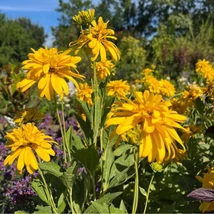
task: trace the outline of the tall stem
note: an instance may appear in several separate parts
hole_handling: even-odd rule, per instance
[[[138,205],[139,189],[139,179],[138,166],[139,156],[138,151],[138,147],[135,147],[134,150],[134,158],[135,174],[135,178],[134,193],[134,197],[133,201],[132,212],[133,214],[136,213]]]
[[[146,213],[147,206],[148,204],[150,191],[151,187],[155,174],[154,172],[153,174],[150,181],[147,192],[146,197],[146,201],[143,213],[144,214]]]
[[[67,159],[66,146],[64,140],[65,139],[64,134],[62,122],[60,117],[58,107],[57,108],[57,116],[59,124],[61,135],[62,133],[62,142],[64,157],[64,163],[66,164],[67,163]]]

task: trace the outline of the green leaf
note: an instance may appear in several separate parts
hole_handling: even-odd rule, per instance
[[[68,145],[68,148],[71,150],[75,150],[73,151],[77,150],[85,148],[85,147],[82,142],[81,138],[74,133],[73,134],[73,129],[72,127],[68,127],[70,128],[66,131],[65,135],[66,141]]]
[[[116,213],[120,214],[124,214],[128,212],[125,212],[125,211],[115,207],[112,203],[110,206],[110,213],[112,214],[113,213],[118,214]]]
[[[82,130],[85,138],[87,140],[86,144],[87,142],[87,145],[91,145],[92,144],[93,132],[92,128],[91,127],[91,123],[86,117],[86,121],[83,120],[79,115],[75,114],[75,116],[78,122],[79,123]]]
[[[78,99],[77,100],[77,101],[81,107],[85,114],[87,118],[91,123],[92,121],[93,118],[91,118],[90,111],[86,102],[82,101]]]
[[[94,145],[92,145],[85,149],[77,150],[76,152],[72,153],[73,157],[78,161],[92,174],[93,174],[97,167],[99,163],[99,156],[97,151],[94,147]]]
[[[112,148],[107,146],[107,147],[104,152],[102,158],[104,162],[103,169],[103,191],[105,192],[108,188],[109,182],[111,175],[111,170],[114,160],[114,155],[112,149]]]
[[[135,169],[134,171],[133,167],[129,167],[127,168],[121,172],[120,172],[114,176],[111,180],[108,188],[111,188],[122,184],[132,177],[133,177],[135,173]]]
[[[36,208],[36,212],[35,210],[34,214],[39,214],[52,213],[51,207],[49,206],[43,206],[37,205]]]
[[[125,145],[118,146],[114,152],[115,157],[116,156],[120,156],[126,152],[128,150],[132,148],[132,145],[128,144],[123,144]]]
[[[39,197],[39,198],[49,205],[50,205],[50,201],[49,203],[47,196],[46,195],[45,189],[42,182],[37,178],[38,179],[33,179],[32,184],[31,182],[32,186],[32,187]]]
[[[14,214],[27,214],[27,212],[19,210],[17,211],[15,211]]]
[[[104,203],[108,205],[116,198],[123,193],[121,192],[117,192],[113,193],[110,193],[106,194],[102,197],[96,201],[96,203],[103,204],[104,204]],[[86,210],[84,213],[93,213],[97,212],[96,208],[93,206],[93,202]]]
[[[109,209],[107,204],[105,203],[100,204],[96,201],[91,204],[95,207],[95,208],[99,214],[105,214],[109,213]]]
[[[115,99],[116,98],[110,97],[106,100],[105,100],[103,108],[102,107],[103,111],[101,121],[101,127],[103,127],[105,125],[107,114],[110,112],[112,104],[114,103]]]
[[[61,177],[59,176],[63,175],[63,172],[60,171],[62,170],[60,166],[53,162],[42,162],[44,163],[39,163],[39,165],[40,169],[41,169],[57,177]]]
[[[139,186],[140,193],[144,196],[146,197],[147,193],[144,188],[140,187]]]
[[[124,211],[125,214],[128,214],[128,212],[122,199],[120,205],[119,209],[123,211]]]
[[[65,186],[65,187],[70,188],[72,188],[74,182],[76,177],[75,177],[77,169],[76,167],[76,163],[74,162],[72,166],[66,169],[66,170],[59,178],[61,181]]]
[[[64,195],[62,192],[58,200],[57,205],[58,211],[59,213],[63,213],[64,209],[65,211],[66,205],[66,204],[64,200]]]

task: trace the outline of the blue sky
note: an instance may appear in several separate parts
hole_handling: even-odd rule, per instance
[[[19,17],[26,17],[31,19],[32,23],[37,24],[44,27],[46,35],[47,34],[48,34],[48,38],[46,42],[46,46],[51,46],[53,38],[52,39],[51,30],[51,26],[54,26],[53,27],[58,25],[58,21],[56,20],[60,17],[60,13],[56,12],[55,9],[58,8],[58,0],[0,0],[0,12],[5,14],[9,18],[15,19]],[[98,2],[98,0],[94,0],[93,2]]]

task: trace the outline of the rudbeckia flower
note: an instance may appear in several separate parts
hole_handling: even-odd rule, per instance
[[[107,127],[111,125],[117,125],[116,129],[112,136],[117,135],[121,136],[133,129],[139,124],[142,138],[139,142],[135,142],[139,145],[139,156],[142,158],[148,157],[148,161],[152,162],[156,160],[159,163],[177,158],[176,157],[177,150],[180,152],[181,149],[184,153],[186,150],[184,145],[176,131],[175,128],[179,128],[185,130],[179,123],[185,122],[186,117],[177,113],[177,112],[170,110],[170,105],[171,105],[169,101],[164,101],[161,95],[155,95],[147,90],[144,93],[140,92],[135,92],[135,100],[131,100],[127,98],[122,98],[125,100],[118,101],[112,109],[106,122]]]
[[[91,87],[86,83],[82,84],[80,82],[79,89],[78,87],[76,95],[77,99],[84,101],[90,105],[92,105],[92,97],[91,99],[92,91],[93,91]]]
[[[108,82],[106,88],[108,97],[109,96],[115,96],[119,98],[126,96],[130,91],[130,87],[127,82],[128,81],[116,80],[114,81],[112,81]]]
[[[79,37],[76,41],[70,43],[69,45],[72,46],[74,45],[77,46],[76,55],[80,49],[84,46],[87,45],[87,46],[91,51],[92,56],[91,61],[95,61],[100,54],[101,61],[106,61],[106,56],[109,52],[113,60],[118,61],[120,58],[120,52],[116,45],[112,42],[107,39],[111,39],[115,40],[118,39],[114,36],[114,30],[110,29],[107,29],[107,26],[108,22],[104,22],[102,17],[99,17],[98,21],[97,23],[94,19],[91,23],[91,25],[89,29],[81,31],[81,35]]]
[[[52,148],[52,143],[55,143],[51,136],[45,135],[45,134],[38,130],[38,128],[31,123],[27,123],[26,125],[22,125],[21,127],[16,128],[11,132],[6,134],[5,138],[8,140],[7,146],[9,149],[10,147],[12,152],[8,155],[4,161],[4,165],[11,165],[17,158],[17,169],[21,174],[24,167],[25,165],[27,170],[30,174],[34,173],[34,171],[38,169],[38,162],[36,158],[35,154],[39,156],[43,161],[49,162],[50,160],[50,155],[53,156],[56,154]]]
[[[39,97],[45,97],[49,100],[53,100],[54,96],[54,90],[60,97],[60,99],[63,99],[64,95],[68,95],[69,91],[68,84],[65,79],[72,81],[77,88],[79,83],[73,78],[83,79],[84,77],[77,72],[76,65],[81,59],[81,57],[68,55],[71,50],[70,48],[64,52],[58,52],[57,48],[52,48],[48,49],[40,48],[37,52],[32,48],[33,53],[28,54],[29,59],[23,62],[23,69],[27,70],[27,77],[17,84],[17,88],[23,92],[30,88],[30,87],[36,83],[38,83]]]

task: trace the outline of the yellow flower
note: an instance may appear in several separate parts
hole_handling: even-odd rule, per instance
[[[127,82],[128,81],[116,80],[114,81],[110,81],[109,84],[108,82],[106,87],[107,93],[107,95],[110,96],[117,96],[119,98],[126,96],[130,91],[130,87]]]
[[[20,124],[30,122],[35,122],[35,121],[43,118],[44,116],[44,114],[40,113],[36,107],[31,107],[33,108],[27,108],[20,112],[19,111],[15,117],[14,122],[20,125]]]
[[[202,187],[205,188],[209,188],[214,189],[214,166],[210,167],[212,168],[208,168],[208,172],[204,174],[203,178],[200,176],[196,176],[197,179],[202,183]],[[214,201],[210,201],[212,202],[202,202],[199,208],[202,212],[206,212],[207,210],[207,212],[214,211]]]
[[[144,93],[140,92],[135,92],[135,100],[124,98],[125,102],[119,102],[114,106],[112,111],[106,123],[107,126],[114,125],[118,125],[114,133],[120,136],[132,129],[139,124],[141,126],[142,138],[139,149],[139,156],[143,158],[148,157],[148,161],[152,162],[156,160],[159,163],[170,160],[175,159],[178,149],[181,149],[184,153],[186,150],[180,138],[175,129],[176,128],[185,129],[178,123],[186,121],[186,117],[177,113],[177,112],[170,110],[170,105],[171,105],[169,101],[164,101],[161,95],[155,95],[147,90]]]
[[[27,170],[31,175],[35,170],[39,169],[38,168],[38,163],[34,153],[35,153],[42,159],[47,162],[51,161],[50,160],[50,155],[54,156],[55,154],[54,150],[52,148],[52,143],[54,143],[52,137],[46,135],[37,129],[38,128],[31,123],[27,123],[27,124],[17,128],[13,129],[13,131],[9,133],[7,133],[5,137],[8,141],[7,147],[10,148],[12,152],[7,156],[4,162],[4,165],[11,165],[17,158],[17,168],[21,174],[23,169],[25,165]]]
[[[77,56],[72,56],[68,55],[71,50],[70,48],[64,52],[58,52],[56,48],[52,48],[48,49],[40,48],[37,52],[32,48],[33,53],[28,54],[29,59],[23,62],[23,69],[28,70],[26,78],[17,84],[17,88],[23,92],[30,88],[30,87],[36,83],[38,83],[38,87],[40,98],[45,96],[48,100],[52,100],[54,97],[54,91],[61,97],[59,98],[63,100],[64,94],[68,96],[69,92],[68,84],[65,79],[71,80],[77,88],[78,84],[74,78],[83,79],[85,76],[80,75],[76,69],[76,64],[82,59]],[[71,67],[75,71],[75,72],[71,71]]]
[[[104,79],[111,74],[112,70],[113,69],[115,65],[109,60],[105,60],[107,61],[100,62],[96,62],[96,69],[97,75],[100,79]]]
[[[154,77],[155,76],[149,75],[145,75],[144,79],[143,77],[143,82],[148,90],[153,93],[155,93],[170,97],[175,95],[175,89],[174,85],[170,83],[170,81],[163,79],[159,80]]]
[[[79,15],[77,15],[71,18],[73,18],[73,19],[76,23],[81,25],[83,22],[90,23],[94,20],[95,10],[93,9],[86,11],[79,11],[78,14]]]
[[[201,74],[206,81],[208,83],[214,81],[214,70],[212,66],[208,60],[207,62],[204,58],[203,60],[199,60],[196,64],[196,72]]]
[[[116,40],[117,39],[114,35],[114,30],[110,29],[107,29],[107,26],[108,22],[104,22],[101,16],[100,18],[99,16],[98,23],[94,20],[91,23],[90,29],[88,30],[82,30],[80,35],[77,41],[72,42],[68,45],[73,46],[73,45],[77,46],[77,49],[75,53],[77,54],[81,48],[85,45],[91,49],[92,58],[90,60],[95,61],[100,54],[101,61],[106,61],[106,57],[107,51],[111,56],[113,60],[118,61],[120,58],[120,52],[116,45],[110,41],[106,40],[108,39],[112,39]]]
[[[142,74],[147,75],[151,74],[154,70],[150,68],[145,68],[142,72]]]
[[[84,101],[90,105],[92,105],[92,97],[91,99],[92,91],[93,91],[91,87],[86,83],[82,84],[80,82],[79,87],[78,89],[77,87],[77,93],[76,95],[77,99]]]
[[[144,82],[146,88],[152,93],[156,93],[158,94],[160,93],[159,86],[159,82],[154,76],[150,75],[145,75],[145,76],[142,81],[143,81],[143,84]]]
[[[158,90],[160,90],[160,94],[161,94],[168,97],[176,95],[175,94],[175,88],[173,84],[171,83],[170,82],[170,81],[163,79],[162,78],[159,82],[160,89]]]

